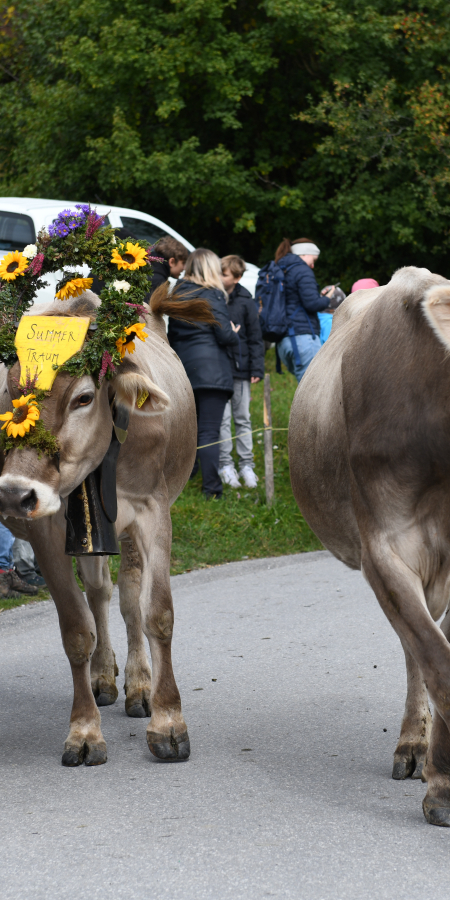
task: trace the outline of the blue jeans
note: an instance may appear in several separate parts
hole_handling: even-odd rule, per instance
[[[309,334],[295,335],[293,339],[296,343],[300,360],[300,365],[296,362],[292,345],[292,340],[290,336],[285,336],[278,345],[278,353],[281,361],[292,374],[300,381],[306,370],[314,357],[321,348],[321,342],[319,337]]]
[[[12,560],[11,551],[15,538],[11,533],[4,525],[0,523],[0,569],[8,569],[12,568]]]

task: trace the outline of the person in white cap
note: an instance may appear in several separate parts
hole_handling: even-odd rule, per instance
[[[285,237],[277,249],[274,261],[282,268],[284,275],[286,313],[289,327],[287,334],[277,346],[279,357],[288,370],[300,381],[310,363],[321,347],[320,326],[317,313],[327,308],[329,304],[328,293],[320,293],[313,271],[315,263],[320,253],[316,244],[308,238],[302,238],[291,241]]]

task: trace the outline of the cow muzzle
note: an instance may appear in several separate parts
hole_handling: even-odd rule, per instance
[[[0,515],[5,516],[33,519],[51,515],[57,512],[60,506],[60,497],[50,486],[33,479],[28,479],[22,476],[0,476]]]

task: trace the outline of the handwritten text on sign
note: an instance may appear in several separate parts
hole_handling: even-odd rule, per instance
[[[53,367],[62,365],[82,348],[90,322],[88,317],[30,316],[22,316],[16,334],[15,343],[21,368],[20,384],[25,385],[27,373],[31,378],[38,373],[36,387],[46,391],[51,389],[57,373]]]

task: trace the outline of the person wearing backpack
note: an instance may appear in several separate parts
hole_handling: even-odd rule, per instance
[[[329,304],[329,299],[325,289],[320,293],[313,271],[315,262],[320,254],[319,248],[309,238],[302,238],[291,241],[285,237],[277,249],[274,262],[270,263],[260,271],[256,288],[256,302],[259,309],[263,336],[266,340],[275,341],[279,358],[290,372],[300,381],[310,363],[321,347],[320,334],[320,326],[317,313],[327,308]]]

